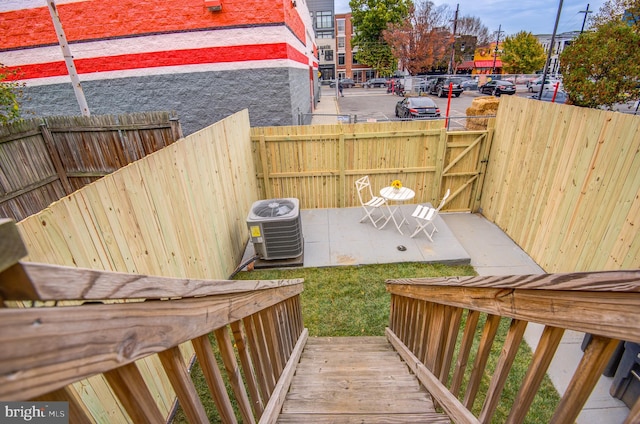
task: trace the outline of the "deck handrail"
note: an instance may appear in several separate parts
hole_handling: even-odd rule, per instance
[[[618,271],[495,277],[454,277],[387,280],[387,290],[391,295],[391,311],[387,337],[443,410],[457,423],[491,422],[528,323],[543,324],[544,329],[510,412],[506,423],[523,422],[566,329],[594,335],[552,417],[554,423],[574,422],[582,409],[620,340],[640,342],[640,327],[637,320],[640,315],[640,271]],[[510,319],[510,326],[480,412],[477,417],[471,413],[501,319]],[[473,342],[481,313],[487,315],[476,352],[472,352]],[[640,422],[640,402],[636,402],[627,419],[627,423]],[[462,397],[463,380],[470,358],[474,358],[467,384]],[[462,326],[464,310],[466,317]]]
[[[215,339],[242,422],[274,421],[282,395],[278,391],[290,363],[297,363],[308,333],[303,326],[300,305],[300,294],[303,289],[303,279],[259,281],[204,280],[162,277],[19,262],[26,253],[13,223],[0,219],[0,385],[0,399],[5,401],[62,400],[69,402],[70,422],[91,422],[89,407],[80,401],[71,384],[101,374],[133,422],[165,422],[168,416],[159,408],[156,394],[143,377],[139,363],[156,354],[189,422],[208,422],[207,415],[189,374],[191,355],[183,344],[191,345],[223,422],[238,422],[208,335]]]

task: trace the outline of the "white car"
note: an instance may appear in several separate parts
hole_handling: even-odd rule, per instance
[[[562,85],[561,81],[549,78],[545,82],[544,86],[544,90],[555,90],[556,84],[558,84],[560,89],[562,89]],[[539,92],[542,83],[542,79],[537,79],[529,84],[528,91],[533,93],[534,92]]]

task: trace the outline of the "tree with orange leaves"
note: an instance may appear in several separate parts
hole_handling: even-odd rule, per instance
[[[383,34],[384,39],[391,48],[392,53],[400,62],[401,69],[405,69],[413,75],[430,70],[435,63],[445,58],[449,54],[454,39],[449,27],[449,11],[446,5],[442,6],[436,6],[430,1],[414,4],[410,7],[408,16],[403,22],[395,24],[389,24]]]

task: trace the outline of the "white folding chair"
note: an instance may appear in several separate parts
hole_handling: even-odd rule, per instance
[[[360,203],[365,213],[359,222],[362,222],[368,218],[377,229],[378,227],[377,223],[381,220],[385,221],[380,228],[384,227],[389,219],[380,208],[386,204],[386,200],[379,196],[374,196],[370,184],[369,177],[367,176],[357,179],[355,183]],[[380,216],[374,217],[377,211]]]
[[[438,231],[434,223],[434,221],[450,194],[450,189],[448,189],[437,208],[434,208],[430,206],[417,205],[411,217],[415,218],[417,225],[415,230],[410,237],[413,238],[422,231],[432,243],[433,241],[433,234]]]

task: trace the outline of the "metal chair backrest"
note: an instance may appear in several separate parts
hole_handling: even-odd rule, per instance
[[[360,203],[363,205],[367,202],[362,198],[362,191],[368,189],[369,195],[369,199],[373,198],[374,196],[371,188],[370,181],[368,176],[365,176],[355,181],[355,183],[357,190]]]

